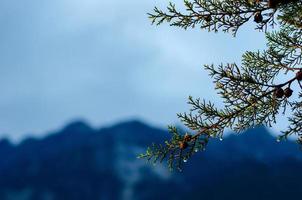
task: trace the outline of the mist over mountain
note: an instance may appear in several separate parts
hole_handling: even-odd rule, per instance
[[[123,199],[127,200],[138,199],[146,200],[157,199],[203,199],[207,200],[230,199],[234,200],[274,199],[292,199],[301,197],[302,193],[302,153],[294,142],[285,142],[277,143],[265,128],[261,127],[249,130],[239,135],[231,135],[222,141],[216,140],[211,141],[206,151],[196,154],[186,165],[183,172],[169,172],[164,165],[153,166],[136,158],[137,154],[143,152],[149,144],[162,142],[169,138],[169,134],[164,130],[149,126],[139,121],[130,121],[99,129],[94,129],[85,123],[79,121],[68,125],[61,130],[42,139],[29,138],[17,145],[13,145],[9,141],[4,139],[0,141],[0,200],[61,200],[65,199],[84,200]]]

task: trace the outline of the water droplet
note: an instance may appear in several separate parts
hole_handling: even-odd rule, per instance
[[[222,141],[223,141],[223,138],[221,136],[219,140]]]
[[[197,154],[198,150],[197,148],[193,150],[195,151],[193,152],[196,152]]]
[[[281,141],[278,137],[276,141],[279,142]]]
[[[184,159],[183,162],[185,163],[189,160],[186,159]]]
[[[207,149],[204,147],[203,146],[202,151],[205,151]]]

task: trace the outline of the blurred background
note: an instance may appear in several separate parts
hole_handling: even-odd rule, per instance
[[[151,142],[161,142],[169,137],[165,127],[169,124],[179,124],[175,113],[189,110],[186,100],[189,95],[205,98],[221,106],[221,100],[216,94],[211,80],[203,69],[203,64],[217,64],[229,62],[240,62],[242,54],[247,50],[261,50],[265,48],[265,35],[261,32],[255,31],[253,23],[245,25],[234,39],[230,34],[210,33],[197,29],[185,31],[168,25],[152,26],[147,14],[156,6],[164,8],[168,1],[148,0],[111,1],[99,0],[0,0],[0,92],[0,200],[115,199],[129,200],[136,199],[288,199],[301,197],[302,191],[301,179],[302,155],[295,142],[277,143],[274,137],[288,123],[281,116],[278,124],[271,130],[259,127],[239,136],[231,134],[222,141],[212,141],[207,151],[196,155],[185,167],[184,172],[169,172],[164,165],[153,166],[137,159],[137,154],[143,152]]]

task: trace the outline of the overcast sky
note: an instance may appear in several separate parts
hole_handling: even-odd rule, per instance
[[[151,0],[50,0],[0,0],[0,89],[1,93],[0,102],[0,137],[7,136],[16,140],[28,135],[41,136],[49,131],[58,129],[68,122],[78,119],[84,119],[96,127],[110,124],[129,119],[137,118],[153,124],[162,126],[178,122],[176,113],[188,110],[186,102],[189,95],[219,102],[210,79],[202,68],[203,64],[240,61],[242,53],[246,50],[256,50],[265,48],[265,42],[263,34],[253,30],[253,23],[240,30],[236,39],[229,34],[216,34],[198,29],[186,31],[165,25],[152,27],[146,13],[152,11],[154,5],[164,8],[167,2]]]

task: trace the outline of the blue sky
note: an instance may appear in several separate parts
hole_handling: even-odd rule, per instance
[[[188,110],[186,102],[188,96],[202,97],[220,104],[211,81],[202,67],[203,64],[240,61],[241,56],[244,51],[262,49],[266,46],[263,34],[253,30],[253,23],[247,25],[238,32],[238,37],[234,38],[229,34],[217,34],[198,29],[186,31],[166,25],[152,27],[146,13],[152,11],[154,5],[164,8],[167,2],[151,0],[131,0],[127,1],[117,0],[106,1],[102,0],[0,0],[0,7],[0,89],[1,93],[0,104],[0,137],[8,136],[14,140],[18,140],[28,135],[41,136],[49,131],[59,128],[68,122],[78,119],[84,119],[93,125],[97,127],[133,118],[139,118],[153,124],[162,126],[178,122],[176,113]]]

